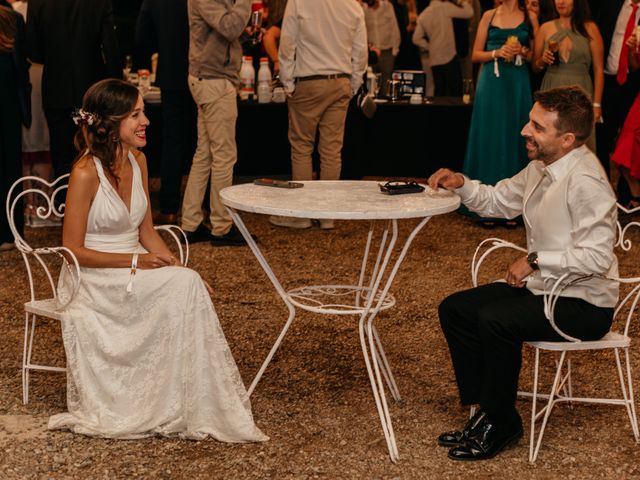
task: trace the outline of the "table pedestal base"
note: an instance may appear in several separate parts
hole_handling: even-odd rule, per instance
[[[398,225],[396,219],[385,221],[375,261],[368,274],[369,258],[373,244],[375,222],[371,222],[364,253],[357,285],[332,285],[300,287],[287,292],[283,288],[236,210],[227,207],[235,223],[289,311],[288,319],[247,391],[251,395],[285,336],[295,316],[295,307],[318,313],[345,315],[359,315],[359,334],[361,346],[375,401],[391,460],[397,463],[399,456],[394,432],[384,387],[385,383],[394,400],[399,401],[401,397],[378,333],[374,325],[374,321],[378,313],[395,305],[396,299],[388,292],[412,242],[415,237],[428,221],[430,217],[422,218],[407,237],[395,260],[390,261],[398,240]]]

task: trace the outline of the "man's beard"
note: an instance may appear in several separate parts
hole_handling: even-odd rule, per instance
[[[537,160],[544,161],[554,157],[554,155],[558,152],[554,151],[550,151],[549,149],[541,147],[532,137],[525,137],[525,141],[527,146],[534,147],[531,149],[527,147],[527,155],[530,160]]]

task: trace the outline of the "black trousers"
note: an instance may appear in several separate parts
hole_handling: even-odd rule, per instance
[[[456,96],[458,97],[462,95],[462,78],[458,56],[454,56],[452,60],[446,64],[434,66],[431,67],[434,80],[434,96]]]
[[[544,315],[542,296],[533,294],[525,288],[516,288],[503,283],[494,283],[456,293],[446,298],[439,307],[440,322],[448,343],[461,399],[463,405],[479,404],[497,423],[501,419],[510,420],[516,412],[515,407],[521,363],[521,349],[524,341],[559,341],[563,340],[551,327]],[[584,340],[597,340],[610,330],[614,309],[597,307],[581,299],[564,297],[558,300],[555,311],[556,324],[565,332],[574,337]]]
[[[616,75],[605,75],[602,102],[602,114],[604,123],[600,124],[596,124],[596,145],[597,155],[605,170],[609,175],[609,170],[610,156],[615,147],[618,134],[625,120],[631,106],[640,88],[640,75],[634,75],[630,74],[626,83],[622,85],[617,84]]]
[[[165,214],[176,214],[180,208],[180,190],[183,173],[189,168],[195,151],[197,131],[197,110],[189,89],[179,90],[162,89],[163,138],[160,174],[161,174],[160,205],[161,212]]]
[[[13,183],[21,177],[22,166],[21,161],[21,135],[22,131],[21,114],[18,93],[18,84],[12,59],[9,54],[0,54],[0,109],[0,244],[5,242],[14,243],[14,237],[10,229],[6,214],[5,204],[8,192]],[[22,200],[16,206],[14,218],[18,232],[22,235],[24,218]],[[18,186],[16,194],[21,192],[22,187]]]
[[[50,148],[53,167],[55,178],[70,172],[71,166],[77,155],[77,152],[74,146],[74,137],[78,129],[71,118],[72,108],[45,108],[44,111],[50,136]]]

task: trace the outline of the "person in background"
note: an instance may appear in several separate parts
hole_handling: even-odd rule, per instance
[[[81,104],[83,95],[90,85],[103,78],[122,78],[122,63],[114,29],[112,5],[110,0],[29,0],[27,11],[27,55],[32,62],[43,64],[42,102],[50,136],[50,147],[55,177],[69,172],[71,163],[75,156],[73,141],[75,130],[71,117],[71,112]]]
[[[533,29],[524,0],[505,0],[500,6],[485,13],[480,22],[472,56],[473,61],[482,65],[477,86],[463,170],[466,175],[491,185],[518,172],[527,163],[527,158],[524,140],[518,133],[521,126],[525,124],[532,104],[527,60],[531,58],[531,43]],[[473,217],[486,227],[496,226],[496,219],[480,219]],[[510,219],[505,226],[516,226]]]
[[[396,69],[409,70],[420,70],[420,57],[418,49],[412,42],[412,35],[415,30],[418,16],[417,9],[416,0],[390,0],[394,8],[395,13],[401,37],[401,42],[399,52],[395,62]]]
[[[268,26],[273,25],[282,24],[283,15],[286,8],[287,0],[263,0],[269,12],[269,19]]]
[[[365,0],[364,3],[365,22],[367,30],[367,39],[369,47],[378,51],[378,60],[373,66],[374,73],[381,73],[381,85],[384,87],[391,78],[391,74],[394,68],[395,59],[399,51],[401,40],[400,33],[394,11],[393,7],[388,0]]]
[[[558,14],[554,4],[555,0],[531,0],[530,9],[534,11],[538,20],[538,25],[540,25],[556,18]],[[536,8],[535,2],[537,1],[537,12],[535,12]]]
[[[601,106],[604,80],[603,61],[603,41],[597,26],[590,18],[589,7],[585,0],[554,0],[558,18],[541,25],[535,40],[532,67],[538,73],[545,71],[540,89],[544,90],[562,86],[579,85],[592,97],[594,111],[594,117],[597,121],[602,117]],[[586,144],[592,151],[596,151],[595,127]],[[551,41],[558,47],[556,58],[549,46]],[[593,80],[590,73],[593,68]]]
[[[640,71],[629,71],[627,40],[640,20],[640,0],[607,0],[600,3],[595,22],[598,26],[602,35],[604,46],[604,85],[601,106],[603,122],[596,124],[596,138],[597,156],[608,174],[610,166],[609,161],[620,129],[640,88]],[[617,188],[620,201],[624,204],[629,201],[628,187],[622,178]]]
[[[188,5],[190,33],[188,85],[197,106],[197,122],[198,140],[183,200],[181,225],[190,242],[210,241],[213,246],[238,246],[247,244],[220,200],[219,192],[232,184],[234,166],[237,159],[237,149],[235,137],[236,122],[238,113],[236,100],[242,51],[239,38],[244,32],[250,16],[252,0],[238,0],[233,4],[225,0],[191,0]],[[204,217],[202,205],[206,189],[210,183],[210,231],[203,223]]]
[[[284,16],[279,54],[280,62],[280,79],[288,96],[289,138],[291,146],[292,176],[294,181],[312,180],[312,156],[317,132],[319,134],[320,180],[336,180],[340,178],[342,149],[346,115],[349,101],[362,85],[367,63],[367,42],[363,8],[354,0],[289,0]],[[307,228],[311,226],[311,220],[282,217],[270,217],[271,223],[281,226],[296,228]],[[333,220],[322,219],[319,226],[324,229],[333,228]]]
[[[522,344],[526,341],[563,341],[545,316],[546,300],[543,295],[554,280],[566,274],[584,275],[583,281],[567,286],[555,304],[555,323],[565,334],[587,341],[600,339],[609,331],[618,297],[618,284],[598,277],[602,275],[618,277],[618,263],[614,250],[617,214],[615,196],[597,158],[584,144],[592,129],[593,112],[591,98],[578,86],[536,92],[534,105],[521,134],[526,140],[528,165],[514,176],[489,186],[447,169],[441,169],[431,176],[428,182],[431,188],[443,187],[456,192],[464,204],[480,215],[511,218],[522,214],[525,220],[528,253],[515,260],[506,270],[503,282],[494,282],[450,295],[439,306],[440,323],[448,344],[462,405],[479,405],[477,412],[464,429],[440,434],[438,444],[450,448],[448,455],[452,460],[480,460],[492,458],[523,436],[522,422],[516,407],[519,374],[522,361]]]
[[[630,199],[623,204],[626,209],[635,209],[640,207],[640,91],[634,101],[630,109],[623,126],[618,139],[616,148],[612,155],[611,159],[620,169],[621,174],[628,184]],[[636,35],[632,35],[627,38],[626,44],[628,48],[629,60],[629,70],[635,72],[640,68],[640,44]]]
[[[150,69],[151,55],[157,51],[158,60],[155,85],[161,89],[163,130],[162,131],[162,149],[160,166],[161,184],[159,197],[160,205],[160,213],[156,216],[155,221],[162,224],[177,224],[180,205],[180,193],[183,173],[192,159],[195,148],[196,126],[196,107],[187,83],[188,71],[189,28],[187,13],[187,3],[183,0],[143,0],[137,20],[135,40],[138,54],[136,64],[143,68]]]
[[[527,0],[526,5],[535,31],[534,40],[537,35],[537,31],[540,25],[556,18],[557,14],[555,7],[554,0]],[[538,91],[542,82],[543,74],[536,72],[534,68],[531,68],[530,73],[530,78],[532,91]]]
[[[14,11],[6,1],[0,0],[0,86],[0,156],[0,198],[3,204],[0,214],[0,253],[15,248],[14,237],[9,227],[4,202],[11,187],[21,174],[21,126],[29,127],[31,123],[29,69],[24,50],[25,36],[25,25],[21,15]],[[19,213],[14,215],[16,231],[22,236],[24,225],[24,217],[22,213],[22,201],[15,207]]]
[[[42,65],[33,63],[29,67],[29,78],[32,86],[31,97],[31,104],[32,122],[30,128],[22,127],[22,172],[23,176],[32,175],[50,181],[52,176],[52,163],[50,149],[49,133],[42,105]],[[29,194],[25,197],[27,204],[25,210],[25,223],[30,226],[46,226],[60,224],[55,216],[49,219],[40,218],[36,213],[36,209],[39,205],[38,202],[42,200],[37,195]],[[28,1],[15,1],[12,5],[14,10],[22,15],[26,22]],[[25,188],[29,189],[32,183],[25,181]]]
[[[270,59],[272,71],[274,76],[278,76],[280,71],[280,65],[278,53],[279,44],[281,33],[282,21],[279,21],[277,24],[271,25],[266,29],[262,40],[264,49]]]
[[[412,37],[412,42],[422,49],[429,52],[429,63],[433,76],[435,87],[434,92],[435,96],[462,96],[462,78],[459,60],[456,51],[456,46],[452,18],[468,19],[473,16],[473,8],[469,1],[463,0],[453,3],[448,0],[431,0],[430,5],[419,14],[417,21],[417,25]]]

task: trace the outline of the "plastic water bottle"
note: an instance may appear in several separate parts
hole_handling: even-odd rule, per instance
[[[245,101],[253,98],[255,91],[255,70],[252,64],[252,56],[245,56],[244,55],[240,72],[240,99]]]
[[[260,65],[258,73],[258,89],[257,87],[258,101],[260,103],[267,103],[271,102],[272,97],[271,86],[271,81],[272,77],[268,62],[268,57],[260,57]]]

